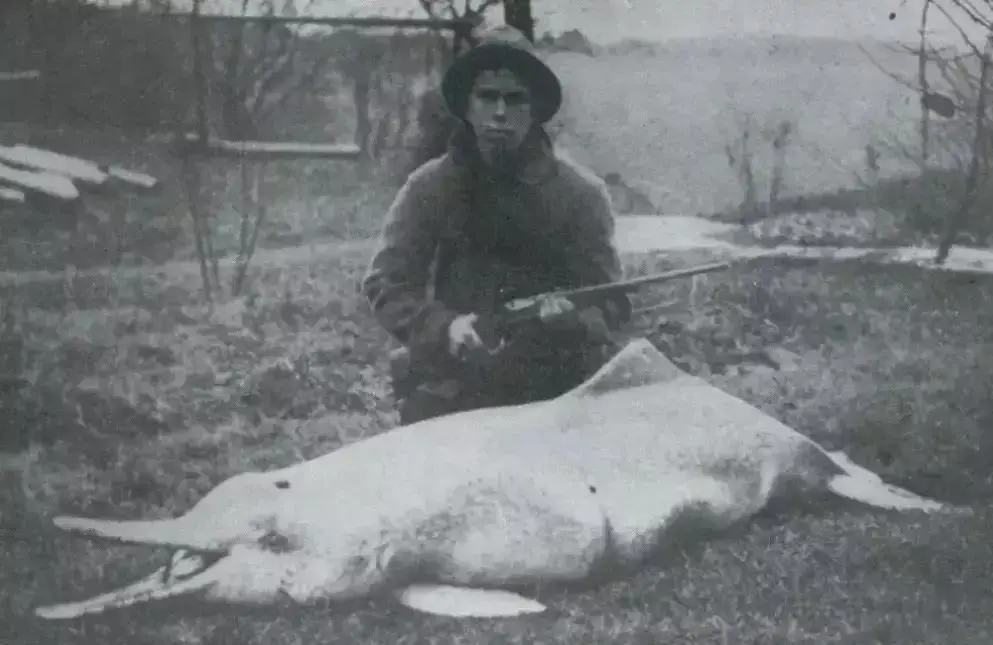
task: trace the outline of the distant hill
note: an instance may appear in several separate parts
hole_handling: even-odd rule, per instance
[[[634,47],[621,44],[591,57],[577,53],[549,52],[545,56],[566,84],[566,106],[554,125],[566,147],[600,174],[616,172],[641,189],[665,212],[713,212],[736,205],[742,196],[733,171],[729,166],[725,146],[739,137],[747,122],[752,125],[759,185],[767,185],[771,144],[762,138],[761,129],[773,129],[782,119],[794,121],[796,132],[788,154],[785,196],[852,186],[865,167],[865,145],[900,138],[912,143],[918,114],[917,100],[911,91],[888,78],[868,59],[862,47],[883,67],[912,76],[915,60],[876,43],[827,38],[754,37],[734,39],[691,39]],[[882,176],[910,171],[913,167],[904,160],[884,153],[879,161]]]

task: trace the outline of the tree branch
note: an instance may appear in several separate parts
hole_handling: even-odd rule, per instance
[[[965,31],[949,11],[938,2],[933,2],[934,6],[946,17],[959,34],[962,40],[972,51],[978,57],[982,57],[983,53],[971,40]],[[970,16],[976,23],[985,26],[984,22],[981,19]],[[951,0],[954,5],[961,9],[960,0]],[[991,27],[986,27],[988,31]]]
[[[920,92],[921,88],[912,81],[905,78],[888,70],[880,63],[876,59],[860,42],[856,45],[867,58],[871,64],[888,77],[903,86],[916,92]]]
[[[982,16],[980,10],[969,0],[951,0],[952,5],[964,12],[974,23],[982,27],[988,32],[993,30],[993,23]],[[948,16],[957,29],[959,25]],[[968,40],[963,34],[963,39]],[[980,50],[976,52],[981,54]]]

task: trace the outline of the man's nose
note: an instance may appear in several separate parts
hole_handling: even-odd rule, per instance
[[[506,118],[507,107],[506,100],[502,97],[496,100],[494,108],[494,115],[499,118]]]

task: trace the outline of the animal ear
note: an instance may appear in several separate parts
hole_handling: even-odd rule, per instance
[[[416,611],[441,616],[461,618],[479,618],[514,617],[526,614],[540,613],[546,610],[545,606],[534,600],[518,594],[506,591],[477,589],[442,585],[414,585],[398,591],[395,595],[401,604]]]

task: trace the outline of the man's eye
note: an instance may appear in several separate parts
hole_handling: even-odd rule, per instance
[[[507,106],[518,106],[527,103],[528,99],[527,94],[522,92],[502,93],[498,91],[486,90],[480,90],[475,94],[483,101],[491,103],[496,103],[502,98]]]

